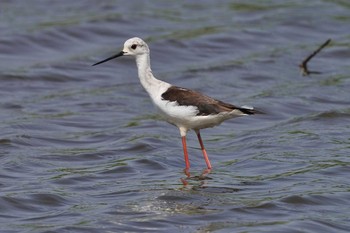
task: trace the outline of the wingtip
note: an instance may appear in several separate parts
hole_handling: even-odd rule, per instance
[[[263,114],[263,112],[254,108],[250,106],[243,106],[239,108],[240,111],[245,114],[250,115],[259,114]]]

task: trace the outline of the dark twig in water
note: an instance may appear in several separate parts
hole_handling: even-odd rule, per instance
[[[317,74],[318,74],[321,72],[313,71],[308,70],[307,63],[316,55],[325,47],[331,42],[331,39],[329,39],[325,42],[316,50],[303,60],[303,61],[299,66],[301,69],[303,75],[306,76],[312,73]]]

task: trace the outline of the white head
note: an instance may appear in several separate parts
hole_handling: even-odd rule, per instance
[[[136,37],[128,39],[124,44],[124,47],[122,51],[125,53],[122,55],[131,55],[135,56],[147,53],[148,55],[149,53],[149,48],[147,44],[141,39],[137,37]]]
[[[148,45],[141,39],[137,37],[134,37],[129,39],[124,43],[124,47],[123,50],[119,52],[119,53],[97,63],[93,64],[93,66],[103,63],[118,57],[126,55],[127,56],[136,56],[145,54],[149,54],[150,51]]]

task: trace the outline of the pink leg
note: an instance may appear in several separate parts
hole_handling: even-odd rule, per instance
[[[212,167],[210,162],[206,151],[203,143],[201,138],[200,131],[198,130],[196,130],[196,132],[201,148],[206,164],[208,169],[211,169]]]
[[[189,178],[190,174],[189,172],[190,166],[189,158],[188,154],[186,142],[186,136],[182,136],[182,140],[184,155],[185,162],[186,166],[185,171],[185,173]]]

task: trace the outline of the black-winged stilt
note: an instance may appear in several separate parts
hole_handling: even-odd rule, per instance
[[[94,66],[121,56],[131,56],[135,57],[138,70],[138,74],[141,84],[148,93],[154,104],[166,118],[168,122],[178,127],[182,138],[182,142],[186,167],[184,172],[189,176],[190,165],[186,142],[186,134],[191,128],[196,132],[201,148],[209,172],[212,167],[210,162],[200,134],[200,130],[205,128],[217,126],[224,121],[231,118],[258,113],[259,112],[249,107],[240,107],[220,101],[192,90],[175,86],[163,81],[157,79],[153,75],[150,64],[150,50],[147,44],[140,38],[135,37],[125,41],[123,50],[117,54],[92,65]]]

